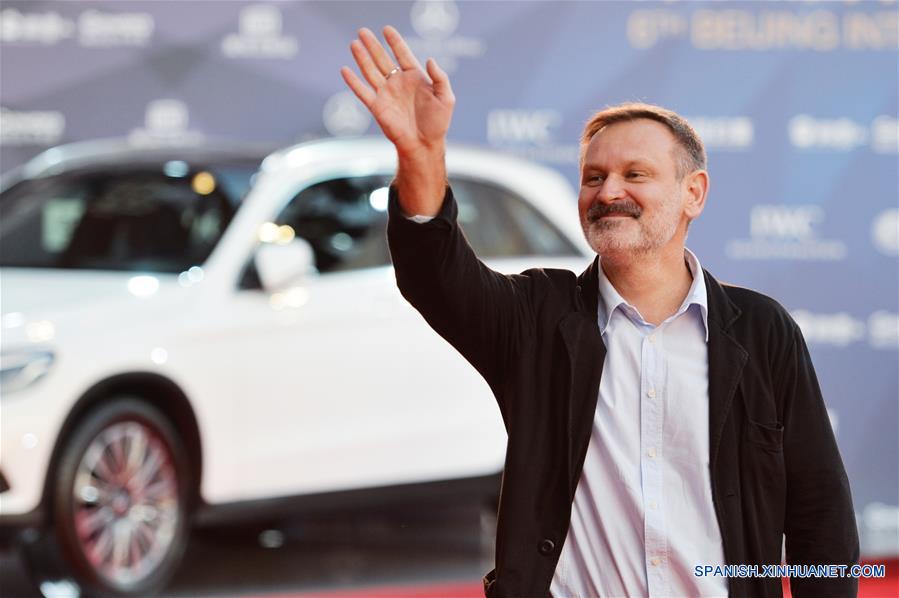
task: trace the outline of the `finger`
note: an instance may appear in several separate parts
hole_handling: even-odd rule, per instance
[[[359,38],[365,46],[369,54],[382,75],[386,76],[395,68],[392,60],[384,48],[372,32],[366,28],[362,28],[359,32]]]
[[[435,59],[429,58],[426,63],[427,67],[427,71],[432,80],[435,93],[439,98],[454,102],[455,98],[451,87],[448,75],[440,68]]]
[[[361,72],[370,85],[377,90],[384,85],[386,81],[385,77],[374,63],[370,54],[364,45],[358,40],[354,40],[351,44],[351,52]]]
[[[376,97],[376,93],[368,86],[348,67],[344,66],[340,70],[341,75],[346,83],[363,104],[370,109]]]
[[[412,69],[423,70],[419,62],[403,38],[396,29],[391,26],[386,26],[383,31],[384,36],[397,60],[400,66],[404,70],[410,70]]]

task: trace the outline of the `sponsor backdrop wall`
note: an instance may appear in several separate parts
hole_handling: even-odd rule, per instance
[[[457,141],[491,146],[552,165],[576,183],[577,139],[589,112],[610,103],[636,99],[668,106],[692,119],[708,145],[712,186],[707,208],[688,240],[707,268],[726,281],[758,289],[781,300],[799,322],[810,346],[852,484],[865,555],[899,554],[899,469],[897,363],[899,270],[897,89],[899,25],[896,2],[695,3],[651,2],[241,2],[237,1],[127,2],[29,2],[3,2],[1,16],[0,161],[5,172],[54,144],[98,137],[126,136],[141,144],[194,142],[222,138],[287,144],[318,136],[376,134],[378,129],[341,82],[338,67],[352,62],[347,47],[357,27],[395,24],[421,56],[435,56],[452,75],[458,101],[451,137]]]

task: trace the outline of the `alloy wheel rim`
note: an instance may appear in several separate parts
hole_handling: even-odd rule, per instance
[[[113,586],[122,589],[137,585],[154,573],[169,551],[174,540],[180,517],[178,485],[170,450],[155,431],[142,423],[129,421],[116,423],[104,429],[93,439],[79,462],[73,488],[74,520],[76,536],[82,553],[97,574]]]

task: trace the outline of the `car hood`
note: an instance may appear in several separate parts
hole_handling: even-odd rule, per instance
[[[107,325],[119,318],[160,307],[188,290],[179,285],[177,274],[143,274],[131,272],[73,271],[46,269],[4,268],[0,270],[0,309],[2,313],[2,329],[7,339],[18,336],[14,330],[37,321],[56,324],[66,321],[78,321],[84,324],[88,320],[102,319]]]

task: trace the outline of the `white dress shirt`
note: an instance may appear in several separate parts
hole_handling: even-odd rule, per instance
[[[724,565],[723,544],[712,501],[709,462],[708,332],[706,287],[699,261],[688,249],[684,255],[694,280],[678,312],[654,327],[620,296],[600,267],[598,325],[607,349],[589,446],[572,507],[570,528],[550,587],[554,598],[713,596],[727,596],[727,584],[724,578],[693,576],[695,565]]]

